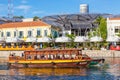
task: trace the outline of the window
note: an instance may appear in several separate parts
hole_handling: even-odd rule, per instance
[[[38,28],[37,32],[37,36],[41,36],[41,32]]]
[[[44,36],[47,36],[47,30],[44,30]]]
[[[22,38],[23,36],[23,31],[19,31],[19,37]]]
[[[4,37],[4,33],[2,31],[1,33],[1,37]]]
[[[120,31],[120,29],[115,29],[115,33],[119,33]]]
[[[10,37],[11,36],[10,32],[7,32],[7,37]]]
[[[31,37],[32,35],[32,31],[28,31],[28,37]]]
[[[15,30],[14,33],[14,37],[18,36],[17,35]]]

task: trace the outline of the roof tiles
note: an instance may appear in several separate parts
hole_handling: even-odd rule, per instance
[[[29,22],[20,22],[8,23],[2,24],[1,23],[0,28],[8,28],[21,27],[27,27],[40,26],[48,26],[50,25],[46,23],[41,21],[33,21]]]

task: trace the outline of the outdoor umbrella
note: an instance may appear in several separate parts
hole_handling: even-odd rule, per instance
[[[74,42],[87,42],[89,40],[87,36],[76,36],[74,40]]]
[[[0,38],[0,43],[4,43],[5,42],[5,38],[1,37],[3,38]]]
[[[14,38],[10,37],[6,38],[6,43],[16,43],[25,42],[19,38],[15,37]]]
[[[72,40],[68,37],[62,36],[63,37],[59,37],[55,39],[55,42],[62,42],[60,43],[70,42]]]
[[[36,42],[38,40],[34,37],[28,37],[25,42]]]
[[[55,39],[55,42],[59,43],[63,43],[64,45],[64,49],[65,47],[65,43],[70,42],[71,42],[71,39],[69,37],[63,36],[61,37],[59,37]]]
[[[47,43],[52,42],[52,39],[48,37],[40,37],[42,38],[37,38],[37,42],[49,42]]]
[[[99,36],[94,36],[90,38],[90,42],[100,42],[104,40]]]
[[[108,37],[107,37],[106,41],[109,42],[120,42],[120,38],[117,36],[110,36]]]

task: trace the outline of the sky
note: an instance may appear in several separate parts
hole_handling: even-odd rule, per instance
[[[55,15],[60,14],[76,14],[80,13],[80,4],[88,4],[89,6],[89,13],[103,13],[116,14],[120,14],[120,0],[11,0],[13,5],[13,16],[24,16],[26,18],[30,18],[36,16],[41,17],[41,18],[45,16]],[[8,0],[0,0],[0,15],[1,17],[6,16],[8,16]]]

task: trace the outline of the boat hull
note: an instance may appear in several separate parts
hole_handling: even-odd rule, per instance
[[[12,68],[22,68],[26,67],[35,68],[48,68],[52,67],[56,68],[69,67],[67,68],[72,67],[87,67],[89,65],[90,61],[80,61],[76,62],[58,62],[44,63],[31,63],[25,62],[27,63],[23,62],[25,63],[15,63],[17,62],[13,63],[9,63],[9,67]]]
[[[93,61],[92,59],[89,65],[89,66],[93,66],[99,64],[101,61],[103,64],[105,60],[103,59],[93,59]]]

